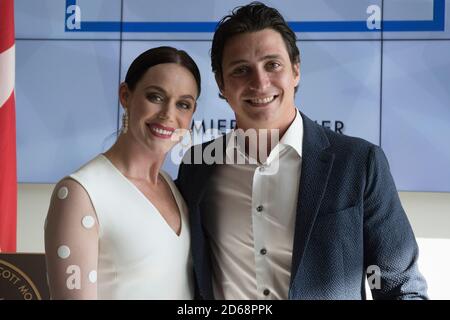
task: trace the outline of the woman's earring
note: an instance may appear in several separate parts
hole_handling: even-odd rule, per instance
[[[124,112],[122,118],[122,125],[121,132],[124,134],[126,134],[128,130],[128,114],[127,109],[124,109]]]

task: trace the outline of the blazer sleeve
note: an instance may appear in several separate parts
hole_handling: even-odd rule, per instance
[[[427,283],[419,271],[417,261],[419,252],[414,234],[405,212],[402,207],[394,181],[390,172],[389,165],[385,155],[380,147],[374,146],[370,148],[367,170],[367,177],[364,195],[364,260],[366,270],[378,270],[380,282],[374,281],[369,277],[373,299],[427,299]]]

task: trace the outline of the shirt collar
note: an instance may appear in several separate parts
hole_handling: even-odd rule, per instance
[[[284,135],[280,140],[279,144],[289,146],[293,148],[301,158],[302,156],[302,152],[303,130],[303,120],[300,113],[296,107],[296,115],[294,120],[288,128]]]
[[[301,158],[302,156],[303,128],[303,120],[301,115],[298,109],[296,107],[296,114],[293,122],[292,122],[279,142],[272,150],[268,158],[267,159],[266,163],[270,163],[278,154],[288,146],[292,148]],[[226,146],[226,154],[228,158],[235,155],[234,151],[237,151],[237,156],[242,158],[246,161],[254,162],[255,160],[248,157],[245,152],[245,145],[240,142],[244,140],[235,138],[239,131],[233,130],[226,137],[227,141]]]

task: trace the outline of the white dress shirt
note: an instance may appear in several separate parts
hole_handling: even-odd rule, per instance
[[[218,165],[211,178],[205,197],[204,220],[206,232],[211,246],[212,256],[213,290],[216,299],[287,299],[289,290],[295,221],[301,170],[303,127],[301,115],[297,109],[295,118],[279,142],[272,150],[264,163],[260,163],[246,155],[244,145],[236,141],[233,133],[227,134],[227,164]],[[244,157],[248,164],[230,164],[230,157]]]

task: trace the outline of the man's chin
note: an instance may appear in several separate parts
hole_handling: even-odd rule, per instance
[[[246,117],[246,127],[249,128],[261,129],[262,128],[272,128],[273,124],[277,123],[277,119],[278,119],[276,110],[266,109],[260,109],[262,110],[257,110],[257,112],[253,112],[247,113]]]

